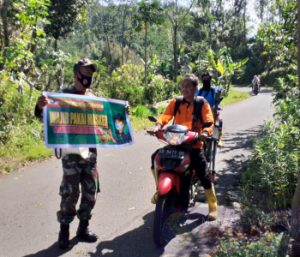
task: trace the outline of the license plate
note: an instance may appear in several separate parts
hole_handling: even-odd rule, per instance
[[[163,149],[159,151],[159,155],[163,158],[178,159],[183,159],[184,157],[185,152],[183,151],[181,151],[173,149]]]

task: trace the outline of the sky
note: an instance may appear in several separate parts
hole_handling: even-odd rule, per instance
[[[250,31],[249,36],[252,36],[256,34],[259,24],[259,20],[256,14],[255,5],[256,0],[247,0],[247,14],[249,15],[250,19],[250,21],[248,25],[249,27],[253,27],[254,28]]]

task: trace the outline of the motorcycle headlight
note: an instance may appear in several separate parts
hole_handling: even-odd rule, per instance
[[[184,134],[186,133],[170,132],[166,132],[165,134],[164,132],[164,136],[165,140],[169,143],[167,144],[174,145],[179,145],[183,143],[187,138],[188,137]]]

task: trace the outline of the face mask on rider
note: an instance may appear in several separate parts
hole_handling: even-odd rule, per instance
[[[207,80],[204,80],[203,83],[203,88],[205,89],[209,89],[211,86],[211,81]]]

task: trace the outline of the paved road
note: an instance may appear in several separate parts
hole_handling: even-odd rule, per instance
[[[8,175],[0,177],[0,257],[34,257],[75,256],[140,257],[179,256],[198,256],[209,252],[210,246],[213,242],[210,236],[204,236],[208,227],[219,226],[232,222],[237,216],[236,211],[227,200],[229,190],[240,171],[241,164],[245,161],[251,147],[251,140],[257,136],[264,121],[272,118],[271,92],[263,92],[258,95],[240,103],[224,108],[223,114],[224,122],[224,147],[218,153],[218,168],[220,176],[217,186],[218,197],[220,204],[220,217],[218,221],[209,223],[204,221],[203,217],[207,214],[207,205],[198,203],[185,218],[185,221],[176,232],[177,236],[173,238],[164,250],[157,249],[152,241],[152,227],[154,207],[149,200],[154,190],[154,183],[149,168],[149,159],[152,152],[161,145],[156,139],[141,133],[135,134],[135,145],[122,149],[100,149],[98,162],[101,182],[101,192],[98,196],[93,218],[91,222],[91,229],[98,234],[99,239],[95,244],[77,243],[74,237],[78,223],[76,219],[71,225],[72,249],[66,252],[58,251],[56,243],[59,226],[56,220],[56,214],[59,204],[58,190],[62,174],[60,162],[54,158],[41,163],[37,163]]]

